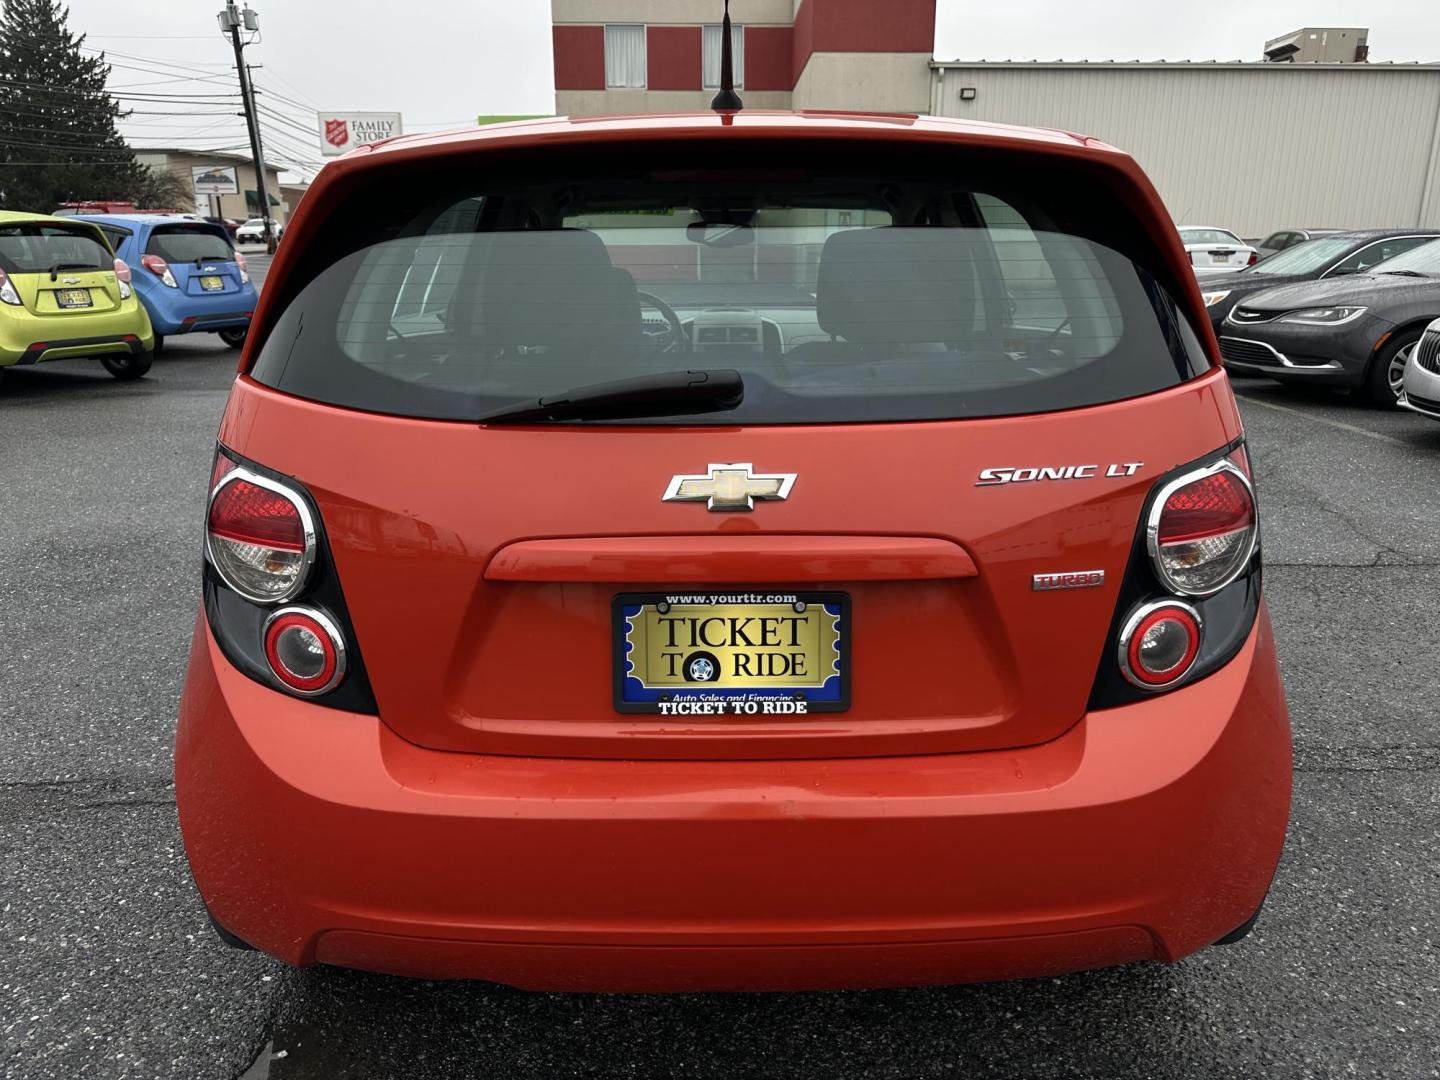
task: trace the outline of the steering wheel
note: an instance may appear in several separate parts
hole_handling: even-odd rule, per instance
[[[667,323],[666,329],[661,330],[645,327],[644,332],[646,342],[659,352],[679,352],[688,351],[689,343],[679,316],[669,304],[653,294],[643,291],[636,291],[643,311],[644,307],[651,307],[658,311]]]

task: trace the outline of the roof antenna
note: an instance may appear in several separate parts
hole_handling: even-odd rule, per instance
[[[725,10],[722,27],[720,88],[710,104],[713,111],[740,111],[743,107],[743,102],[734,89],[732,54],[732,36],[729,9],[729,0],[725,0]]]

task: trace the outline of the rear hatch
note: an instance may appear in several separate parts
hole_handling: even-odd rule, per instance
[[[25,309],[34,315],[52,318],[75,318],[114,311],[120,304],[119,283],[114,270],[114,258],[94,226],[65,222],[22,222],[0,225],[0,266],[14,286]]]
[[[154,227],[147,240],[145,254],[163,259],[174,276],[179,294],[187,297],[204,298],[221,298],[238,295],[245,287],[229,236],[222,226],[204,222],[185,222]]]
[[[603,161],[559,150],[495,156],[479,184],[436,197],[438,177],[420,168],[387,179],[312,236],[314,258],[285,281],[251,374],[239,382],[220,438],[236,452],[302,482],[315,498],[382,720],[425,747],[497,753],[619,757],[780,757],[931,752],[1023,746],[1056,737],[1085,714],[1145,497],[1162,473],[1230,442],[1240,431],[1223,375],[1209,369],[1170,259],[1130,211],[1105,168],[989,152],[895,146],[862,155],[849,143],[817,143],[778,160],[773,146],[647,145]],[[694,397],[586,407],[574,388],[676,372],[739,373],[745,390],[738,404]]]

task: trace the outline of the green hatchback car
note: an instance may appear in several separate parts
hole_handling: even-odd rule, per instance
[[[145,374],[151,366],[154,335],[147,313],[134,294],[129,267],[116,257],[99,228],[87,222],[45,215],[0,211],[0,377],[12,366],[69,358],[97,358],[116,379],[135,379]]]

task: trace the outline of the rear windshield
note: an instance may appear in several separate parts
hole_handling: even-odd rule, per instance
[[[1083,185],[1044,184],[1032,191],[983,176],[966,184],[964,159],[847,152],[830,161],[821,151],[751,170],[687,146],[662,162],[576,158],[565,168],[460,171],[478,176],[475,184],[419,207],[392,190],[390,218],[375,237],[374,220],[386,203],[372,202],[370,237],[340,216],[311,248],[317,253],[267,336],[252,374],[262,383],[317,401],[390,414],[463,420],[595,384],[684,370],[734,369],[745,382],[741,405],[724,413],[646,418],[643,423],[789,423],[933,419],[1038,412],[1112,401],[1169,387],[1204,371],[1209,362],[1166,287],[1116,245],[1134,242],[1134,221],[1121,207],[1088,203]]]
[[[1187,244],[1239,244],[1240,240],[1231,233],[1216,229],[1196,229],[1192,228],[1179,230],[1183,242]]]
[[[66,270],[100,270],[112,268],[114,257],[89,228],[55,224],[24,223],[0,225],[0,268],[9,274],[46,272]]]
[[[232,248],[228,237],[223,228],[207,224],[196,223],[160,226],[153,230],[147,243],[146,254],[156,255],[169,262],[226,261],[233,258]]]

